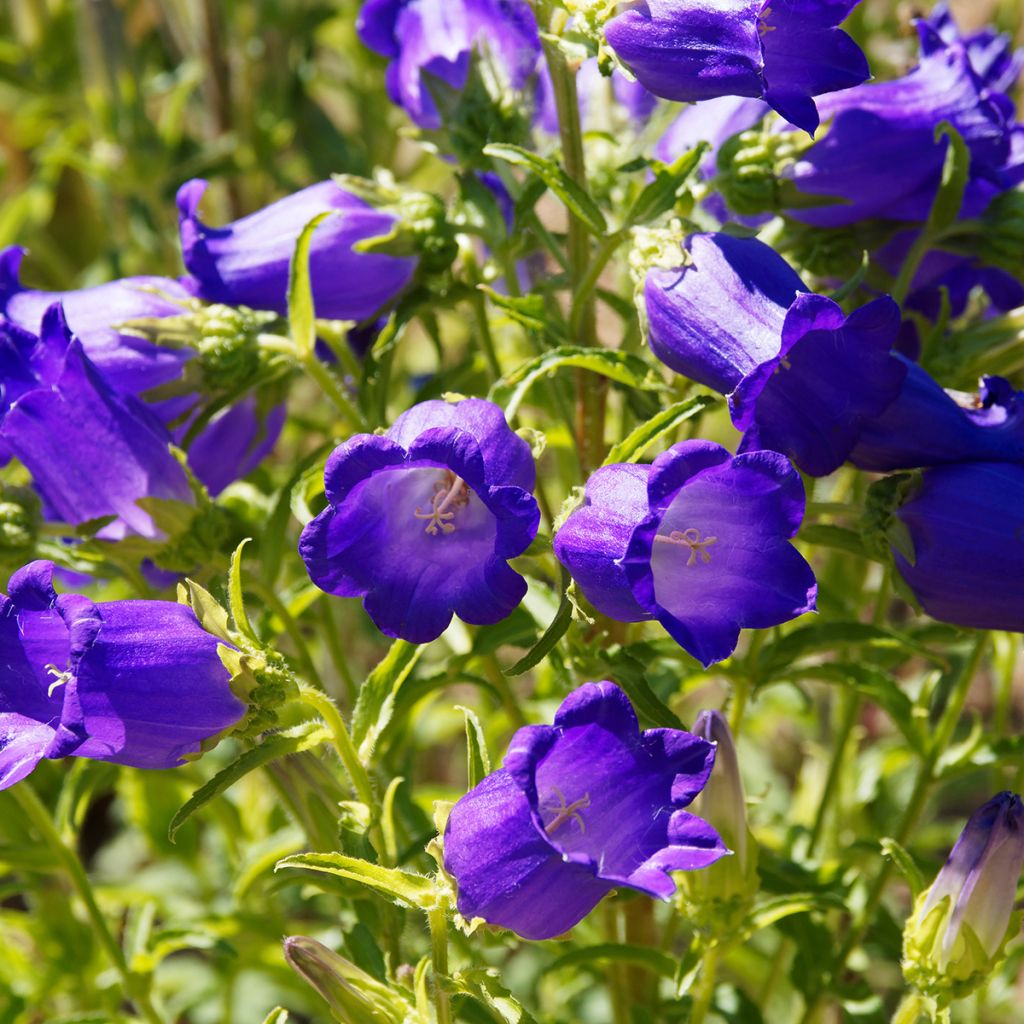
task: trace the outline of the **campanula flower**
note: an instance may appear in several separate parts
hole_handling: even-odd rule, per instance
[[[528,0],[364,0],[357,21],[357,32],[365,46],[389,59],[385,85],[392,102],[402,107],[417,125],[430,129],[440,128],[441,120],[430,90],[430,79],[437,80],[454,90],[461,90],[467,82],[472,54],[481,54],[505,84],[515,90],[523,89],[536,67],[541,51],[536,22]]]
[[[849,460],[859,468],[877,472],[925,467],[958,462],[989,461],[1024,462],[1024,393],[1015,390],[1008,381],[1000,377],[983,377],[977,395],[945,391],[924,369],[908,360],[904,360],[907,372],[898,396],[881,415],[865,424]]]
[[[820,121],[814,97],[855,86],[869,78],[867,59],[851,37],[837,27],[859,0],[717,0],[638,0],[605,24],[604,35],[612,50],[646,88],[659,97],[684,102],[695,102],[723,96],[759,97],[795,126],[813,134]]]
[[[944,1003],[964,997],[986,981],[1001,960],[1003,947],[1019,930],[1019,915],[1014,915],[1016,893],[1024,862],[1024,804],[1016,794],[1002,791],[973,813],[933,884],[919,896],[904,932],[904,974],[915,986]]]
[[[466,918],[481,918],[531,939],[551,938],[572,929],[609,891],[626,886],[667,901],[676,889],[671,873],[707,867],[728,852],[719,835],[702,819],[683,810],[704,787],[714,762],[715,745],[685,731],[665,728],[640,731],[635,711],[623,691],[610,681],[583,685],[563,701],[551,726],[525,726],[513,736],[501,768],[485,778],[456,803],[448,819],[444,839],[444,865],[458,885],[458,911]]]
[[[367,613],[383,633],[415,643],[430,642],[443,632],[454,614],[469,624],[491,624],[509,615],[524,597],[527,582],[506,563],[526,550],[539,528],[539,510],[532,493],[536,473],[528,444],[510,430],[499,407],[478,398],[452,403],[432,399],[404,412],[383,436],[359,434],[334,450],[325,467],[326,509],[304,528],[299,547],[311,579],[319,588],[337,596],[362,597]]]
[[[57,595],[52,584],[53,563],[36,560],[16,572],[10,579],[7,596],[0,596],[0,643],[5,677],[0,692],[0,790],[26,777],[42,759],[73,755],[142,768],[170,768],[241,718],[245,707],[231,692],[228,673],[217,654],[219,640],[202,629],[190,608],[172,602],[131,600],[96,603],[76,594]]]
[[[890,298],[882,297],[846,316],[834,300],[808,293],[799,277],[781,257],[759,240],[719,234],[695,235],[686,240],[687,262],[676,268],[652,267],[645,276],[644,297],[652,352],[671,368],[730,396],[732,422],[745,433],[739,451],[770,449],[784,453],[809,475],[824,476],[841,466],[853,448],[864,421],[881,413],[897,395],[906,369],[890,352],[900,330],[900,310]]]
[[[940,0],[924,21],[933,30],[922,37],[922,48],[924,52],[930,52],[946,43],[962,43],[966,50],[972,67],[987,88],[1009,94],[1017,84],[1024,69],[1024,48],[1014,48],[1012,39],[1009,35],[988,27],[967,35],[962,35],[946,0]]]
[[[1024,531],[1021,527],[1021,511],[1024,507],[1024,465],[1001,462],[975,462],[939,466],[922,471],[919,483],[895,514],[905,531],[905,540],[895,545],[893,555],[900,574],[927,614],[941,621],[967,627],[1024,632]]]
[[[584,504],[572,513],[555,537],[554,550],[594,607],[611,618],[626,622],[656,619],[684,649],[706,666],[728,657],[736,647],[741,629],[775,626],[815,608],[816,584],[812,569],[788,540],[796,534],[804,513],[804,490],[799,476],[785,457],[772,451],[753,451],[733,457],[720,445],[695,439],[675,445],[649,465],[613,465],[601,468],[588,479]]]
[[[208,183],[197,178],[182,185],[177,194],[182,252],[189,277],[182,282],[195,296],[211,301],[286,314],[289,265],[301,230],[318,214],[334,211],[313,233],[308,267],[317,317],[360,321],[377,312],[400,293],[409,281],[416,266],[415,258],[352,251],[354,243],[389,234],[397,220],[391,213],[372,208],[368,203],[329,180],[313,185],[223,227],[210,227],[199,220],[197,210]]]

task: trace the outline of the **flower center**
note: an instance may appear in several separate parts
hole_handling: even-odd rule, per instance
[[[48,664],[44,666],[46,671],[54,680],[50,685],[47,692],[47,698],[52,697],[54,691],[59,687],[68,683],[72,677],[72,672],[69,670],[60,670],[55,664]]]
[[[767,24],[767,20],[772,15],[771,6],[765,6],[758,17],[757,24],[758,33],[762,37],[768,33],[776,30],[776,26]]]
[[[706,564],[711,562],[711,554],[705,549],[718,541],[718,537],[710,536],[702,539],[699,530],[691,527],[683,531],[674,530],[668,535],[659,534],[654,537],[655,542],[673,544],[689,548],[690,552],[686,565],[692,566],[697,564],[698,558]]]
[[[545,825],[545,831],[549,836],[571,819],[578,823],[581,834],[585,831],[584,821],[579,811],[590,806],[590,800],[589,793],[585,793],[582,797],[568,804],[561,790],[557,787],[552,787],[552,791],[557,801],[555,805],[550,804],[543,810],[556,812],[550,822]]]
[[[437,483],[431,502],[431,509],[425,513],[418,505],[414,513],[415,518],[427,520],[425,531],[429,535],[450,534],[456,530],[454,519],[458,510],[465,507],[469,501],[469,491],[465,482],[450,470],[446,470]]]

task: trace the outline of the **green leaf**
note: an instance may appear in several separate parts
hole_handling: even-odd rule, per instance
[[[626,215],[625,223],[630,226],[646,224],[672,209],[675,204],[679,191],[699,164],[701,159],[710,147],[707,143],[702,142],[693,149],[681,155],[670,165],[656,164],[655,179],[644,188]]]
[[[679,718],[657,695],[650,686],[647,677],[648,659],[640,656],[644,645],[635,645],[604,653],[609,677],[619,684],[629,697],[642,721],[651,723],[655,727],[682,729],[683,725]]]
[[[445,979],[441,982],[453,992],[470,998],[484,1007],[498,1024],[535,1024],[535,1020],[502,983],[498,969],[477,967],[458,972],[449,979]]]
[[[228,588],[229,606],[232,619],[237,629],[250,640],[259,643],[258,638],[248,618],[244,605],[244,599],[241,578],[241,564],[242,554],[246,544],[250,543],[251,538],[244,538],[232,554],[229,571],[229,583]]]
[[[467,746],[467,766],[468,788],[473,788],[486,776],[491,773],[491,764],[481,723],[475,713],[470,709],[461,705],[456,705],[456,709],[462,711],[464,715]]]
[[[296,855],[285,858],[276,864],[275,871],[287,868],[300,868],[339,877],[365,885],[390,899],[397,904],[428,910],[437,908],[441,897],[437,887],[430,878],[396,868],[388,868],[360,859],[337,853],[310,853]]]
[[[529,170],[545,183],[548,187],[563,203],[573,216],[580,220],[594,234],[600,236],[607,233],[607,223],[600,209],[591,197],[556,163],[515,145],[496,143],[484,146],[483,154]]]
[[[896,840],[890,837],[883,837],[880,841],[883,856],[893,861],[911,889],[912,903],[925,888],[927,883],[908,851]]]
[[[330,741],[330,733],[318,722],[308,722],[269,736],[260,744],[242,754],[196,791],[174,816],[168,828],[168,838],[173,842],[177,832],[192,815],[208,802],[225,791],[246,775],[266,764],[281,757],[310,749]]]
[[[275,1007],[264,1019],[262,1024],[287,1024],[289,1018],[289,1014],[287,1010],[281,1007]]]
[[[602,465],[636,462],[654,442],[686,421],[718,403],[719,399],[710,395],[699,395],[676,403],[663,410],[636,428],[622,441],[611,449]]]
[[[371,756],[377,740],[392,717],[396,696],[422,653],[423,647],[398,639],[393,642],[387,655],[371,672],[360,689],[352,715],[351,729],[353,741],[359,749],[360,757],[366,760]]]
[[[230,640],[230,630],[227,612],[205,588],[187,577],[183,583],[178,584],[178,601],[189,605],[204,630],[224,640]]]
[[[875,553],[869,550],[860,532],[830,524],[810,523],[801,527],[799,539],[815,545],[841,550],[867,560],[877,560]]]
[[[510,318],[530,330],[545,331],[548,327],[545,315],[545,303],[542,295],[534,293],[520,296],[503,295],[487,285],[478,285],[479,290],[485,293],[493,304],[508,314]]]
[[[568,588],[571,581],[568,573],[563,567],[561,575],[562,594],[558,608],[554,617],[544,633],[527,653],[513,665],[503,671],[506,676],[515,676],[523,674],[538,664],[552,650],[568,629],[572,621],[572,603],[568,596]]]
[[[785,917],[816,910],[824,911],[845,908],[842,900],[833,894],[819,893],[793,893],[769,898],[755,905],[744,921],[742,933],[745,940],[757,932],[774,924]]]
[[[563,368],[585,369],[631,387],[646,390],[656,390],[662,386],[650,366],[641,358],[629,353],[589,347],[560,346],[527,361],[503,377],[492,386],[488,399],[505,408],[507,419],[512,419],[531,387],[543,376]]]
[[[962,205],[970,168],[971,154],[962,137],[950,122],[944,120],[935,127],[934,138],[937,143],[944,136],[950,141],[945,154],[940,185],[929,215],[926,230],[932,236],[946,229],[956,221]]]
[[[671,978],[675,975],[677,964],[676,959],[656,949],[621,943],[602,943],[571,951],[557,958],[542,969],[545,974],[564,969],[570,969],[597,961],[608,961],[642,967],[659,976]]]
[[[338,211],[331,210],[318,214],[307,223],[298,238],[290,261],[288,291],[288,315],[290,335],[299,359],[309,358],[313,355],[316,339],[315,312],[309,270],[309,259],[312,237],[317,228],[328,218],[337,215]]]

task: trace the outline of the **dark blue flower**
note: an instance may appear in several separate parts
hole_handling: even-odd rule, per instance
[[[536,68],[540,52],[540,42],[532,9],[527,0],[364,0],[357,21],[357,30],[364,45],[390,60],[385,81],[389,96],[421,127],[433,129],[440,127],[440,118],[429,88],[431,77],[458,91],[466,84],[474,51],[490,61],[499,78],[516,90],[522,89]]]
[[[359,434],[334,450],[324,469],[328,507],[304,528],[299,548],[313,583],[333,595],[363,598],[366,611],[383,633],[416,643],[430,642],[442,633],[454,615],[471,624],[491,624],[510,614],[526,594],[526,581],[506,564],[526,549],[538,531],[539,511],[532,492],[536,473],[528,444],[510,430],[499,407],[477,398],[453,403],[437,400],[420,403],[401,415],[384,436]]]
[[[896,513],[910,540],[893,548],[896,567],[928,615],[938,620],[961,626],[1024,632],[1024,531],[1020,512],[1024,507],[1024,465],[999,462],[974,462],[940,466],[922,471],[919,485]]]
[[[768,628],[815,609],[816,583],[810,566],[789,542],[799,528],[804,512],[804,490],[799,476],[783,455],[765,450],[733,456],[716,443],[695,440],[676,444],[650,465],[611,465],[598,470],[588,479],[585,504],[573,512],[554,538],[554,551],[598,611],[620,621],[657,620],[683,648],[706,666],[730,656],[743,628]]]
[[[168,768],[180,764],[184,756],[198,752],[202,743],[239,721],[246,708],[231,692],[228,673],[217,654],[219,640],[202,629],[191,610],[177,603],[157,601],[117,601],[97,604],[77,594],[56,595],[52,583],[53,563],[36,560],[12,575],[6,597],[0,595],[0,655],[5,669],[0,695],[0,790],[26,777],[42,759],[73,755],[143,768]]]
[[[929,53],[947,43],[961,42],[965,48],[973,68],[986,87],[999,92],[1010,93],[1017,84],[1024,69],[1024,48],[1014,48],[1012,39],[1009,35],[988,27],[965,36],[960,31],[945,0],[941,0],[932,10],[924,23],[934,31],[922,35],[922,51]]]
[[[551,938],[572,929],[609,891],[625,886],[667,901],[676,890],[671,872],[707,867],[728,852],[718,834],[705,821],[683,810],[705,786],[714,761],[715,745],[682,730],[666,729],[641,730],[627,695],[610,681],[582,685],[562,703],[551,726],[526,726],[513,735],[501,769],[488,776],[459,800],[449,815],[444,838],[444,865],[458,885],[458,909],[465,918],[481,918],[531,939]]]
[[[675,269],[653,268],[647,272],[644,291],[652,352],[671,368],[730,395],[732,422],[745,433],[739,451],[771,449],[785,454],[809,475],[824,476],[841,466],[854,446],[864,421],[881,413],[897,395],[906,369],[890,352],[900,330],[900,310],[890,298],[880,298],[847,316],[832,299],[808,293],[799,277],[779,255],[761,241],[722,234],[694,235],[687,240],[687,263]]]
[[[289,265],[301,230],[318,214],[334,211],[315,231],[310,251],[310,278],[317,317],[363,321],[394,299],[410,281],[417,260],[378,253],[357,253],[352,246],[359,241],[389,234],[395,223],[394,215],[376,209],[331,181],[317,183],[223,227],[210,227],[199,221],[197,210],[208,183],[197,178],[184,184],[177,193],[183,259],[190,276],[183,283],[196,295],[210,301],[286,314]]]
[[[724,96],[761,98],[793,124],[811,133],[819,126],[819,115],[813,97],[858,85],[870,76],[866,58],[853,39],[837,27],[858,0],[652,0],[640,0],[605,24],[605,37],[617,56],[651,93],[674,101],[693,102]]]

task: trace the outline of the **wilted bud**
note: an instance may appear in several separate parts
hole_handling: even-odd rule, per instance
[[[985,982],[1002,960],[1005,943],[1020,930],[1020,913],[1014,913],[1015,896],[1024,861],[1024,805],[1016,794],[1003,791],[974,812],[933,885],[919,896],[904,932],[904,975],[913,985],[942,1004],[962,998]]]
[[[289,937],[284,942],[284,955],[290,966],[320,993],[326,1001],[334,1019],[345,1024],[366,1024],[370,1021],[380,1024],[406,1024],[420,1019],[414,1007],[400,994],[315,940],[307,937]]]
[[[728,723],[720,712],[712,710],[701,712],[693,726],[694,733],[717,745],[715,765],[708,782],[694,806],[694,811],[713,826],[734,855],[720,860],[701,871],[686,873],[681,882],[686,912],[699,926],[725,932],[734,930],[744,916],[759,888],[757,869],[757,844],[747,825],[745,796],[736,750]]]

